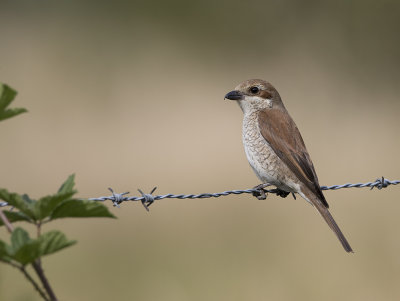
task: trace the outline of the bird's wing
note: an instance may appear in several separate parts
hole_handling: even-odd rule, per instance
[[[285,109],[272,108],[260,111],[258,117],[258,124],[262,135],[277,155],[288,167],[303,184],[316,194],[327,209],[329,206],[320,188],[315,170],[300,133],[296,125]]]

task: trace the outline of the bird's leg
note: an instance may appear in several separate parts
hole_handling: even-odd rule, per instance
[[[261,184],[257,185],[252,189],[254,190],[252,194],[255,197],[260,200],[265,200],[267,197],[267,191],[263,189],[269,186],[271,186],[272,185],[267,183],[263,183]]]

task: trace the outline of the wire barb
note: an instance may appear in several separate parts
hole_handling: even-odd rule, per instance
[[[109,191],[111,191],[113,198],[112,202],[114,207],[120,208],[120,206],[119,206],[124,200],[124,195],[126,195],[130,193],[128,192],[120,193],[115,193],[112,188],[108,188]]]
[[[375,187],[377,187],[377,189],[382,190],[380,189],[385,188],[392,184],[391,182],[386,179],[382,176],[379,180],[379,178],[374,182],[377,183],[375,186],[371,186],[371,190]]]
[[[142,195],[143,199],[141,201],[142,204],[146,210],[147,211],[149,212],[149,206],[153,204],[155,199],[152,195],[157,188],[158,187],[154,187],[149,194],[146,194],[141,191],[143,190],[138,189],[139,193]]]

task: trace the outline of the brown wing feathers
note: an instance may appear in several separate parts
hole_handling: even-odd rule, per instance
[[[274,108],[272,109],[266,109],[259,112],[258,121],[259,127],[262,135],[270,145],[277,155],[300,180],[312,191],[316,194],[324,205],[328,208],[329,206],[319,186],[318,179],[311,160],[309,156],[303,140],[299,131],[293,120],[290,118],[289,114],[283,112],[284,108]]]
[[[337,224],[328,210],[328,204],[320,188],[313,164],[307,151],[304,142],[296,125],[287,112],[283,112],[284,108],[279,107],[274,109],[266,109],[259,112],[258,124],[262,135],[266,140],[278,156],[288,167],[304,185],[314,193],[310,200],[316,207],[319,212],[334,232],[347,252],[352,252],[352,249]]]

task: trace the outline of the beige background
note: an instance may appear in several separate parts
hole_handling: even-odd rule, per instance
[[[158,185],[158,193],[197,193],[249,188],[259,183],[245,157],[241,141],[241,110],[222,97],[240,82],[249,78],[266,78],[276,86],[303,135],[322,184],[327,185],[372,181],[381,176],[399,180],[400,42],[398,33],[400,6],[399,1],[189,1],[174,0],[141,3],[85,1],[0,1],[0,80],[19,90],[15,106],[28,107],[28,113],[0,124],[1,150],[0,187],[38,197],[54,192],[70,173],[75,173],[79,197],[95,197],[109,194],[107,187],[137,195],[137,187],[147,191]],[[63,219],[47,226],[65,231],[68,237],[79,240],[78,245],[43,259],[47,274],[60,300],[400,300],[399,185],[384,190],[353,189],[325,192],[333,213],[355,251],[353,255],[346,254],[316,211],[302,199],[270,197],[264,202],[247,195],[199,200],[165,200],[157,202],[148,214],[138,203],[125,203],[121,209],[109,208],[119,219]],[[40,300],[19,272],[0,264],[0,300]],[[9,239],[4,229],[0,229],[0,238]]]

